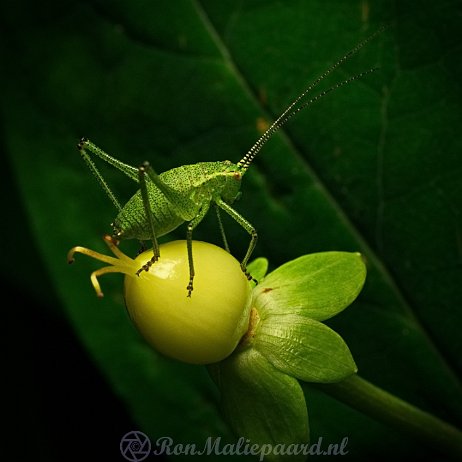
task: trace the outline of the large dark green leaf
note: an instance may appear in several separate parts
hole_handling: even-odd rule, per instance
[[[391,26],[324,82],[322,88],[379,64],[380,70],[328,96],[294,118],[262,151],[244,180],[243,197],[237,208],[260,232],[256,254],[268,257],[272,268],[308,252],[333,250],[361,252],[368,260],[368,276],[364,290],[353,306],[329,322],[348,343],[362,376],[459,426],[462,420],[461,365],[462,235],[461,129],[461,5],[458,1],[423,2],[273,1],[219,2],[215,1],[131,2],[95,0],[39,3],[26,0],[1,5],[2,40],[2,111],[4,144],[28,221],[21,221],[18,210],[4,207],[5,229],[10,231],[5,255],[21,261],[16,270],[5,260],[4,272],[46,302],[56,298],[85,347],[139,426],[153,437],[168,435],[177,440],[196,441],[215,434],[229,434],[216,410],[216,391],[203,369],[169,362],[147,348],[130,324],[123,308],[121,279],[116,276],[104,278],[105,300],[96,300],[87,276],[95,266],[81,257],[71,269],[64,263],[67,250],[76,243],[104,251],[100,238],[116,214],[73,147],[83,134],[123,161],[135,166],[147,158],[158,171],[198,161],[240,159],[259,135],[261,119],[274,119],[306,85],[349,49],[388,21]],[[333,442],[349,436],[349,457],[354,460],[424,453],[425,449],[307,387],[312,431]],[[104,169],[108,181],[121,199],[127,200],[137,186],[118,173]],[[248,235],[229,219],[224,221],[235,256],[244,255]],[[219,243],[218,227],[212,217],[197,229],[197,238]],[[43,294],[45,275],[52,281],[54,294]],[[135,247],[122,243],[122,249],[135,252]],[[15,203],[10,191],[7,204]],[[184,237],[184,227],[174,237]],[[23,234],[29,226],[33,237]]]

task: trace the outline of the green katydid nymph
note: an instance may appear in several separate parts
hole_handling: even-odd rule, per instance
[[[124,239],[135,239],[152,242],[152,257],[137,272],[147,271],[160,257],[158,238],[169,233],[183,223],[187,222],[186,238],[189,269],[189,281],[187,285],[187,295],[191,296],[195,276],[192,239],[193,232],[207,214],[211,206],[215,208],[225,248],[229,253],[229,248],[220,216],[220,211],[227,212],[250,236],[250,242],[240,267],[249,280],[253,279],[246,268],[257,242],[257,232],[254,226],[231,206],[239,194],[242,177],[251,165],[257,154],[274,133],[280,128],[294,115],[330,92],[376,70],[372,68],[337,83],[307,100],[303,101],[307,94],[327,76],[380,32],[380,30],[363,41],[341,58],[304,90],[266,130],[239,162],[233,163],[229,161],[205,162],[182,166],[157,174],[148,162],[144,162],[137,168],[122,162],[109,155],[86,138],[82,138],[78,145],[79,152],[119,212],[112,225],[114,242]],[[139,184],[139,189],[123,207],[119,202],[95,165],[90,155],[95,155],[116,168]]]

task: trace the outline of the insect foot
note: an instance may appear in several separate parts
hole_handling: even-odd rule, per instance
[[[248,329],[250,316],[252,286],[243,275],[238,261],[222,248],[201,241],[193,241],[195,252],[195,266],[198,270],[194,282],[197,292],[193,298],[184,297],[184,280],[189,277],[188,255],[185,241],[175,241],[159,246],[162,256],[148,272],[142,271],[137,278],[135,273],[141,262],[146,260],[151,254],[152,250],[148,250],[134,259],[129,258],[115,245],[109,237],[105,237],[105,241],[114,256],[104,255],[78,245],[68,252],[68,261],[72,260],[75,253],[80,253],[109,264],[91,273],[91,281],[99,298],[103,296],[98,279],[102,274],[118,272],[125,274],[124,287],[125,302],[130,318],[146,341],[159,352],[169,357],[192,364],[211,364],[221,361],[233,352]]]
[[[193,278],[190,278],[189,284],[188,285],[186,289],[187,289],[188,293],[187,297],[191,297],[191,294],[193,290]]]
[[[247,269],[245,266],[244,268],[241,264],[241,269],[246,277],[248,281],[251,281],[258,285],[258,280],[253,277]]]
[[[146,262],[143,266],[136,271],[136,275],[138,276],[144,271],[149,272],[150,267],[156,262],[158,261],[159,257],[158,255],[154,255],[151,259]]]

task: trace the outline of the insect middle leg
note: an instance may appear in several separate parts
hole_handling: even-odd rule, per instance
[[[195,227],[200,223],[207,213],[211,204],[208,203],[202,207],[196,217],[188,223],[187,230],[187,246],[189,269],[190,277],[189,282],[187,287],[188,295],[186,296],[190,297],[193,290],[193,282],[195,274],[194,267],[192,249],[192,233]]]

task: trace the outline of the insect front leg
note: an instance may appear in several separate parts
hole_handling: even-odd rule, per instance
[[[187,287],[188,295],[186,296],[190,297],[193,290],[193,282],[195,274],[194,267],[192,249],[192,233],[195,227],[200,223],[207,213],[210,207],[210,203],[206,203],[200,210],[197,216],[193,220],[188,223],[187,230],[187,246],[189,269],[190,277],[189,282]]]
[[[143,203],[143,207],[148,221],[150,234],[151,238],[153,251],[153,255],[151,259],[139,269],[136,273],[138,275],[143,271],[149,271],[149,268],[158,260],[160,256],[160,252],[156,234],[154,226],[154,221],[149,201],[149,197],[147,189],[146,180],[146,176],[149,165],[148,163],[144,163],[143,165],[139,167],[139,172],[138,170],[140,189]]]
[[[220,213],[220,209],[216,203],[214,203],[219,227],[222,236],[224,247],[227,252],[230,253],[230,249],[228,243],[225,232]]]
[[[219,207],[227,213],[236,221],[248,232],[251,237],[250,243],[244,258],[241,263],[241,268],[244,273],[248,279],[258,283],[256,279],[251,276],[247,270],[247,264],[255,247],[257,242],[258,236],[256,229],[243,217],[229,205],[221,199],[216,200],[217,207]]]

